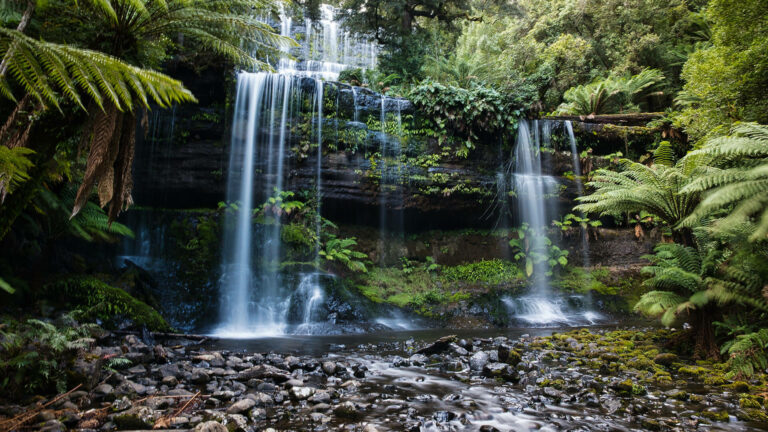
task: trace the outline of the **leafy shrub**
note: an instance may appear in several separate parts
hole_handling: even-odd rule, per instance
[[[58,296],[63,303],[81,310],[75,315],[79,320],[88,321],[100,321],[108,328],[115,328],[125,319],[131,320],[136,327],[144,327],[154,331],[168,331],[172,329],[161,315],[148,305],[134,298],[121,289],[113,287],[98,279],[86,276],[73,276],[53,282],[45,286],[44,291],[51,296]]]
[[[467,89],[445,85],[428,80],[411,90],[409,98],[423,114],[423,119],[432,136],[437,137],[441,144],[445,142],[458,145],[457,154],[466,156],[481,138],[487,136],[498,136],[513,137],[517,127],[517,121],[522,111],[511,104],[504,95],[493,89],[478,85],[474,85]]]
[[[564,96],[565,102],[556,111],[561,114],[587,115],[608,114],[626,112],[635,112],[640,110],[639,102],[664,80],[664,75],[660,71],[653,69],[646,69],[636,75],[630,76],[622,76],[612,75],[607,78],[585,85],[574,87],[565,92]]]
[[[511,282],[519,280],[523,278],[521,271],[514,263],[498,259],[486,260],[450,267],[443,267],[441,275],[446,279],[451,282],[485,283],[491,285],[498,285],[507,282]]]
[[[94,325],[80,325],[70,322],[58,328],[50,323],[32,319],[22,323],[10,323],[7,328],[0,328],[0,389],[5,393],[18,395],[43,391],[56,391],[60,393],[66,391],[68,364],[76,355],[78,351],[88,348],[93,341],[92,337],[99,328]]]

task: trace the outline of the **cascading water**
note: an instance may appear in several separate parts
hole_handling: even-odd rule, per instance
[[[547,236],[549,221],[556,215],[548,208],[553,206],[549,197],[556,197],[559,185],[555,178],[544,174],[542,168],[542,143],[548,146],[551,142],[552,124],[548,122],[541,124],[535,121],[531,123],[525,119],[520,119],[517,139],[513,157],[513,171],[514,187],[518,198],[519,220],[527,229],[521,242],[526,250],[526,259],[531,260],[532,268],[525,269],[532,272],[530,293],[520,297],[508,297],[503,299],[510,313],[514,318],[527,324],[541,325],[564,324],[572,324],[584,321],[593,322],[598,316],[591,312],[582,312],[590,307],[589,298],[580,296],[555,296],[552,292],[548,275],[548,251],[551,241]],[[566,127],[572,144],[575,148],[572,131],[566,122]],[[580,170],[574,165],[575,172],[580,176]]]
[[[579,155],[576,141],[571,121],[565,121],[565,127],[568,135],[572,157],[573,165],[574,178],[577,190],[578,197],[583,196],[583,188],[582,175]],[[586,268],[590,267],[588,233],[587,228],[583,228],[581,233],[583,266]]]
[[[404,230],[404,218],[402,210],[403,199],[402,180],[402,165],[400,160],[402,153],[400,134],[402,128],[401,101],[382,96],[380,117],[381,133],[379,134],[381,145],[379,197],[381,247],[382,256],[379,262],[383,265],[393,263],[395,258],[399,258]],[[389,125],[390,112],[395,123],[394,128]],[[388,128],[394,130],[394,135],[387,132]]]
[[[232,204],[227,215],[221,285],[220,324],[214,333],[221,337],[244,338],[279,335],[289,330],[288,315],[292,299],[310,305],[295,331],[306,331],[313,318],[312,310],[323,297],[319,274],[305,275],[294,293],[279,274],[281,248],[280,203],[288,161],[287,143],[291,140],[291,121],[300,114],[309,115],[317,144],[317,157],[315,186],[317,203],[321,201],[324,80],[335,80],[345,67],[339,60],[353,58],[347,51],[339,53],[339,23],[335,19],[333,6],[321,5],[321,32],[313,30],[313,21],[305,20],[304,46],[297,51],[306,53],[303,62],[281,57],[276,73],[258,72],[240,72],[238,76],[231,144],[227,199]],[[270,198],[275,198],[263,210],[268,222],[262,230],[254,232],[252,220],[256,203],[266,202]],[[292,36],[292,19],[281,10],[281,35]],[[316,236],[320,237],[320,209],[318,203],[316,227]],[[372,63],[366,58],[355,58],[356,65]],[[356,53],[374,52],[367,47],[356,49]],[[345,48],[352,36],[344,32]],[[309,99],[310,113],[305,110],[305,98]]]
[[[546,297],[549,293],[549,282],[546,274],[548,270],[546,260],[534,259],[536,253],[546,253],[547,245],[546,233],[549,220],[546,213],[546,197],[552,194],[557,183],[554,178],[542,174],[540,138],[537,126],[532,131],[527,119],[520,119],[519,127],[514,154],[514,185],[517,192],[520,221],[528,227],[525,240],[528,245],[528,256],[531,261],[534,291],[537,296]]]

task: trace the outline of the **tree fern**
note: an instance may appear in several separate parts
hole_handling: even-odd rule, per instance
[[[695,193],[681,193],[684,187],[690,183],[692,176],[700,172],[700,168],[689,163],[690,161],[682,160],[671,166],[660,164],[649,166],[628,161],[623,162],[622,171],[602,169],[596,171],[592,180],[588,185],[594,189],[594,193],[577,199],[582,203],[575,207],[574,211],[604,215],[621,215],[628,212],[636,213],[643,212],[649,213],[664,222],[671,228],[676,229],[677,225],[694,211],[699,201],[699,195]]]
[[[664,80],[664,76],[660,71],[653,69],[646,69],[634,76],[619,76],[613,75],[606,78],[589,84],[572,87],[564,93],[564,102],[556,111],[561,114],[582,115],[593,115],[635,111],[639,109],[637,102],[643,97],[647,96],[651,90]]]
[[[73,102],[85,110],[84,95],[94,101],[101,109],[107,102],[123,110],[133,110],[136,105],[148,107],[151,101],[164,107],[174,103],[195,101],[193,95],[178,81],[158,72],[133,66],[103,53],[33,39],[15,30],[0,28],[0,54],[5,55],[13,44],[8,67],[11,77],[29,94],[44,105],[60,106],[62,100]],[[0,80],[0,91],[5,97],[15,100],[12,89],[8,81],[3,76]]]
[[[747,123],[735,126],[729,136],[712,139],[700,149],[692,152],[686,158],[696,158],[706,161],[712,168],[709,173],[694,180],[683,189],[683,193],[694,195],[704,194],[703,200],[693,213],[682,222],[682,226],[693,226],[714,213],[721,211],[728,211],[728,215],[716,222],[713,227],[717,230],[726,230],[746,220],[754,220],[756,224],[750,240],[765,240],[768,235],[768,126]]]

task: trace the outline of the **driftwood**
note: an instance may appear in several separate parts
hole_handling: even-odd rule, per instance
[[[160,338],[171,339],[176,338],[193,340],[202,342],[210,340],[218,340],[218,338],[213,336],[194,334],[172,333],[164,332],[149,332],[150,335],[155,338]],[[131,335],[142,336],[142,332],[138,331],[115,330],[111,333],[119,335]]]
[[[569,115],[551,116],[543,117],[544,120],[567,120],[587,123],[612,124],[626,126],[643,126],[648,122],[662,117],[664,113],[627,113],[623,114],[586,115]]]
[[[15,430],[34,418],[39,412],[77,390],[83,385],[79,383],[77,386],[65,393],[61,394],[44,404],[39,404],[35,407],[20,414],[10,419],[0,422],[0,431],[10,431]]]

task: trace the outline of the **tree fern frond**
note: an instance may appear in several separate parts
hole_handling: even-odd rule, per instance
[[[60,97],[83,107],[82,94],[90,96],[99,106],[103,107],[105,99],[120,108],[125,107],[131,110],[134,105],[132,89],[140,82],[145,91],[151,88],[155,103],[165,107],[174,102],[191,102],[195,100],[191,93],[178,81],[158,72],[135,67],[103,53],[33,39],[15,30],[0,28],[0,47],[4,50],[0,54],[5,55],[12,43],[16,48],[12,50],[8,65],[11,75],[31,95],[41,102],[58,106]],[[142,106],[148,106],[145,96],[141,92],[137,99]]]
[[[685,301],[685,298],[673,292],[667,291],[652,291],[645,293],[634,307],[635,311],[651,317],[658,317],[663,314],[668,310],[677,308],[678,305]]]

